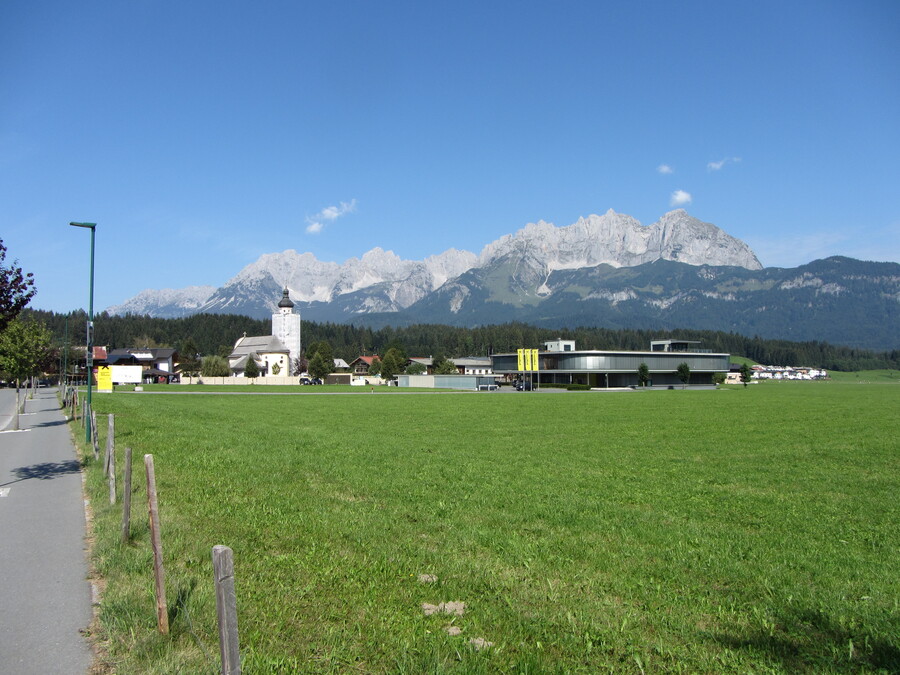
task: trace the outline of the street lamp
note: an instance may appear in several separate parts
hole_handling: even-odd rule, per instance
[[[87,418],[85,422],[86,435],[85,439],[87,444],[91,442],[92,426],[91,410],[93,351],[93,306],[94,272],[95,231],[96,223],[70,222],[70,226],[90,229],[91,233],[90,266],[89,305],[87,328],[86,332],[87,344],[86,366],[87,374]]]

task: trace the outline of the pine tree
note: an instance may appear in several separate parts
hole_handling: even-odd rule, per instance
[[[247,363],[245,367],[244,373],[245,377],[252,379],[259,377],[260,373],[260,368],[256,361],[251,353],[248,357]]]
[[[682,382],[684,388],[685,388],[690,378],[691,371],[689,366],[686,362],[682,362],[677,368],[678,379]]]

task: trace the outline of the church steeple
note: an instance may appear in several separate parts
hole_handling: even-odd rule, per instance
[[[277,304],[277,310],[272,315],[272,335],[279,339],[289,352],[290,373],[292,374],[301,350],[301,317],[299,312],[294,312],[294,303],[290,300],[288,288],[284,288],[282,297]]]
[[[279,301],[277,306],[279,307],[282,313],[293,313],[290,311],[294,308],[294,303],[290,300],[289,296],[289,292],[287,288],[283,289],[283,298]]]

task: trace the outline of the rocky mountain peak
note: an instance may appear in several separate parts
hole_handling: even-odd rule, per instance
[[[696,265],[727,265],[760,270],[761,264],[748,246],[713,225],[698,220],[680,208],[665,214],[655,223],[646,227],[632,217],[609,209],[602,215],[591,214],[561,228],[542,219],[486,245],[479,255],[454,248],[420,261],[404,260],[392,251],[378,247],[342,263],[319,261],[312,252],[299,253],[293,249],[261,255],[215,292],[187,293],[181,298],[173,296],[174,291],[148,291],[109,311],[147,313],[167,317],[199,312],[231,312],[262,316],[274,310],[274,304],[287,287],[294,302],[340,304],[344,313],[397,311],[408,307],[467,271],[512,261],[519,276],[515,286],[543,297],[550,292],[546,282],[552,272],[600,266],[631,267],[659,260],[670,260]]]

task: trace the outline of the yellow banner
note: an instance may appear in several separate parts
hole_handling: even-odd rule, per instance
[[[531,349],[531,368],[528,370],[538,371],[539,369],[538,349]]]
[[[524,362],[524,355],[526,350],[522,349],[517,349],[518,366],[517,370],[522,371],[526,370]]]
[[[98,392],[113,392],[112,375],[112,369],[108,366],[99,366],[97,373],[97,388]]]

